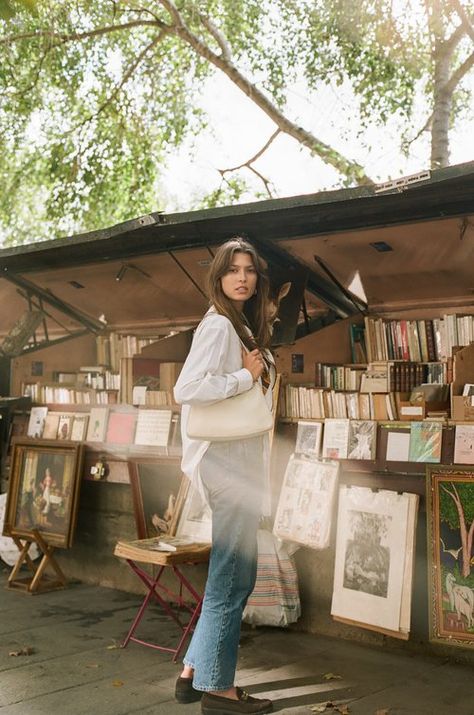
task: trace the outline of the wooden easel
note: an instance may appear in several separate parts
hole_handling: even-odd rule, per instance
[[[44,592],[65,588],[67,585],[67,580],[60,567],[53,556],[54,546],[48,545],[36,528],[32,530],[33,537],[29,537],[23,540],[12,532],[11,537],[18,548],[20,553],[17,561],[13,568],[8,580],[6,588],[13,590],[21,590],[31,595]],[[43,555],[39,564],[36,566],[28,554],[29,549],[32,543],[36,543]],[[23,564],[25,564],[33,575],[19,578],[17,576]],[[44,571],[49,564],[56,573],[57,577],[56,579],[44,575]]]

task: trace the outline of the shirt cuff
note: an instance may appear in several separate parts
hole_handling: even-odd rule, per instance
[[[234,376],[237,378],[238,384],[237,394],[250,390],[252,388],[254,380],[252,375],[247,368],[242,368],[234,373]]]

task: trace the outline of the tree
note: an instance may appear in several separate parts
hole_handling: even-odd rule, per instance
[[[2,128],[0,174],[5,190],[0,198],[0,220],[9,239],[24,240],[103,226],[157,208],[156,180],[163,163],[188,135],[198,134],[208,121],[196,103],[204,81],[217,71],[223,73],[273,121],[276,130],[260,152],[237,167],[221,170],[222,184],[210,199],[215,204],[238,199],[243,190],[240,169],[253,170],[270,192],[270,181],[256,168],[256,161],[281,132],[291,136],[316,158],[335,168],[345,186],[373,181],[361,164],[318,135],[293,115],[287,89],[303,78],[310,93],[323,84],[350,82],[358,101],[357,120],[363,132],[370,122],[386,123],[395,114],[404,125],[403,147],[410,150],[414,104],[420,93],[425,97],[427,118],[423,130],[432,132],[432,167],[448,163],[449,127],[461,114],[469,88],[462,84],[474,62],[473,0],[347,0],[117,0],[76,0],[75,4],[54,0],[38,0],[32,12],[32,0],[8,0],[11,17],[0,22],[0,122]]]
[[[441,520],[446,522],[452,530],[459,529],[461,539],[462,551],[462,577],[468,578],[471,571],[471,560],[474,532],[474,504],[472,498],[472,486],[468,484],[450,482],[448,483],[439,485],[439,495]]]

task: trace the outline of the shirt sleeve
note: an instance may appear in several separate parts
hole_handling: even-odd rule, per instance
[[[174,389],[174,397],[178,403],[189,404],[198,403],[209,404],[249,390],[253,384],[253,377],[245,367],[230,373],[224,373],[223,368],[227,354],[230,348],[231,326],[224,321],[214,321],[202,324],[195,334],[191,348]]]

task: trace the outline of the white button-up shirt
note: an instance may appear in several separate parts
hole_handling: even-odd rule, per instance
[[[182,443],[182,470],[205,498],[198,467],[211,442],[191,439],[187,436],[187,423],[190,406],[197,403],[208,404],[248,391],[253,386],[253,378],[249,370],[242,367],[242,343],[230,320],[211,308],[196,329],[190,351],[174,388],[175,401],[182,404],[181,421]],[[269,487],[269,442],[268,435],[264,435],[264,454],[267,483]],[[270,513],[270,492],[267,488],[263,511],[266,515]],[[270,386],[265,395],[270,408],[272,404],[272,391]],[[271,385],[274,381],[274,368],[272,360],[271,377]],[[265,355],[271,359],[269,351]]]

